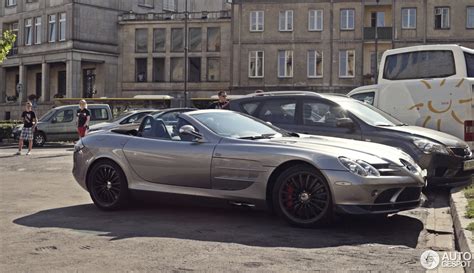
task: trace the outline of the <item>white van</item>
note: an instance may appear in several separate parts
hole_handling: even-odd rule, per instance
[[[474,146],[474,50],[456,45],[425,45],[388,50],[384,53],[381,60],[377,85],[363,86],[352,90],[348,95],[353,98],[371,104],[408,124],[430,128],[448,133],[466,141],[472,150]]]

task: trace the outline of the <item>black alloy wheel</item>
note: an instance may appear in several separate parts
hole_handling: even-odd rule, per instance
[[[95,164],[89,173],[87,181],[88,181],[88,188],[91,197],[95,205],[99,208],[105,210],[115,210],[124,207],[128,201],[129,193],[128,187],[124,173],[118,165],[112,161],[106,160]]]
[[[332,216],[332,202],[331,193],[328,184],[323,176],[313,168],[305,165],[299,165],[290,168],[283,172],[278,178],[273,191],[273,204],[279,214],[291,224],[300,227],[308,228],[328,224]]]

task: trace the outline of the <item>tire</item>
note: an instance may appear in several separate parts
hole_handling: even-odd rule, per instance
[[[33,141],[33,145],[36,147],[43,147],[46,141],[46,135],[42,132],[38,132],[34,134]]]
[[[272,191],[273,208],[278,215],[294,226],[305,228],[321,227],[330,224],[332,220],[332,214],[333,208],[331,192],[328,184],[325,178],[315,169],[311,167],[303,165],[296,165],[284,171],[277,179]]]
[[[126,207],[128,204],[130,194],[129,193],[128,184],[125,176],[121,168],[115,163],[109,160],[105,160],[94,164],[87,177],[87,185],[92,200],[99,209],[108,211],[117,210]]]

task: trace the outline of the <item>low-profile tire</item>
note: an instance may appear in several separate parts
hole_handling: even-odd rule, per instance
[[[330,224],[332,220],[333,208],[331,192],[328,184],[326,180],[316,169],[309,166],[301,165],[296,165],[284,171],[277,179],[272,191],[272,195],[273,207],[278,215],[294,226],[306,228],[322,227]]]
[[[33,140],[33,145],[36,147],[43,147],[46,141],[46,135],[42,132],[36,132],[38,133],[34,133]]]
[[[90,171],[87,178],[88,189],[92,200],[96,206],[100,209],[109,211],[116,210],[126,207],[128,204],[130,194],[129,193],[128,184],[125,175],[120,167],[112,161],[108,160],[102,160],[94,165]]]

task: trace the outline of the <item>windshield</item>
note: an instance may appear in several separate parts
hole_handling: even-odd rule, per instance
[[[400,126],[405,124],[403,123],[384,112],[372,106],[362,102],[355,100],[347,100],[343,100],[337,101],[344,109],[350,112],[365,122],[371,125],[376,126]]]
[[[49,120],[52,117],[55,112],[55,109],[52,109],[50,110],[42,116],[40,116],[42,117],[38,120],[42,122]]]
[[[111,122],[116,122],[122,119],[135,113],[136,112],[125,112],[121,114],[112,120]]]
[[[228,111],[221,111],[217,112],[203,113],[191,115],[215,133],[222,137],[239,138],[256,138],[263,136],[266,138],[271,137],[281,137],[283,132],[262,122],[239,113]]]

